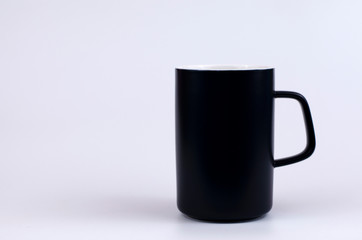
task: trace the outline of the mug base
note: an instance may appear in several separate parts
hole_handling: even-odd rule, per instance
[[[197,217],[187,214],[183,213],[184,216],[189,219],[203,222],[214,223],[239,223],[256,221],[264,218],[267,214],[267,213],[260,215],[247,218],[228,219],[206,219]]]

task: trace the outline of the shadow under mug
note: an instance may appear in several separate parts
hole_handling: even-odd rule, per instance
[[[176,68],[176,156],[177,178],[177,204],[180,211],[193,218],[211,221],[240,221],[255,218],[266,214],[272,208],[273,174],[274,168],[298,162],[308,158],[313,152],[315,148],[315,136],[311,114],[307,101],[301,94],[295,92],[274,90],[274,69],[269,67],[263,67],[242,65],[238,66],[214,66],[202,65]],[[291,98],[298,101],[302,108],[306,128],[307,142],[305,149],[299,154],[274,161],[273,152],[274,98]]]

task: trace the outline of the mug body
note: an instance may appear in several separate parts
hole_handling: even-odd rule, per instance
[[[177,204],[180,211],[189,216],[197,219],[213,221],[235,221],[251,219],[261,216],[268,212],[272,206],[273,174],[273,142],[274,68],[260,67],[251,68],[246,66],[226,67],[200,67],[182,67],[176,69],[176,156],[177,178]]]

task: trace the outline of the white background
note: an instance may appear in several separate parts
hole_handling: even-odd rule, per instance
[[[362,38],[361,1],[311,1],[266,1],[145,1],[92,1],[0,0],[0,239],[53,239],[311,239],[361,239],[362,235]],[[270,65],[276,67],[276,89],[300,92],[309,100],[317,137],[316,153],[304,162],[275,170],[274,207],[264,218],[247,223],[225,224],[204,223],[186,218],[176,209],[176,197],[174,111],[174,68],[181,64],[249,64]],[[305,143],[303,120],[299,105],[292,100],[277,100],[275,122],[275,158],[286,156],[302,151]]]

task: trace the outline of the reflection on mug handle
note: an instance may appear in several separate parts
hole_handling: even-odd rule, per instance
[[[306,137],[307,143],[305,148],[302,152],[298,154],[293,156],[280,159],[274,161],[274,167],[278,167],[283,166],[301,161],[311,156],[315,149],[316,144],[314,128],[310,110],[309,106],[305,97],[300,94],[295,92],[285,91],[274,91],[274,98],[291,98],[297,100],[300,104],[302,108],[304,119],[305,126],[306,130]]]

